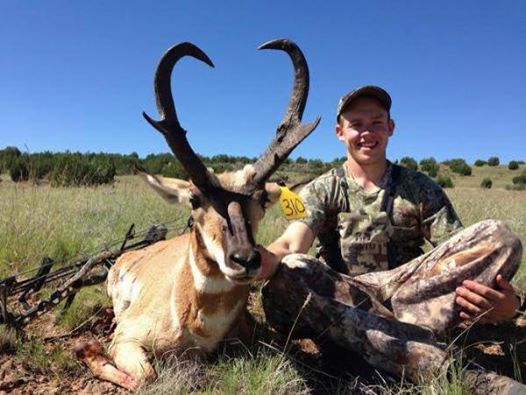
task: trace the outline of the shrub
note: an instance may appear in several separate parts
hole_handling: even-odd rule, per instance
[[[406,156],[408,157],[404,157],[400,160],[400,164],[406,167],[417,171],[418,167],[416,160],[411,157],[410,157]]]
[[[422,159],[419,164],[421,170],[427,172],[429,176],[434,177],[436,177],[438,173],[439,167],[438,163],[436,161],[433,157],[430,158]]]
[[[330,167],[334,167],[341,166],[347,159],[346,155],[341,157],[335,158],[330,163]]]
[[[436,167],[432,168],[428,171],[428,175],[431,177],[435,178],[437,176],[439,168],[438,164],[437,163]]]
[[[472,174],[472,170],[470,166],[466,163],[455,166],[456,167],[452,168],[452,171],[461,175],[468,176],[469,176]]]
[[[307,159],[304,158],[300,156],[296,159],[296,163],[299,164],[304,164],[308,162]]]
[[[488,160],[488,166],[498,166],[500,163],[500,161],[498,157],[490,157]]]
[[[172,162],[170,162],[164,165],[160,172],[162,176],[182,179],[187,179],[188,177],[184,169],[180,163],[180,162],[175,160]],[[219,170],[214,167],[214,171],[215,171]],[[218,166],[220,165],[215,165]]]
[[[509,162],[508,167],[511,170],[515,170],[519,168],[519,163],[516,161],[513,160]]]
[[[525,185],[526,187],[526,171],[523,171],[520,175],[513,177],[512,181],[514,185]]]
[[[448,176],[438,175],[436,182],[443,188],[454,188],[454,185],[450,177]]]
[[[29,155],[25,154],[18,157],[10,164],[9,171],[11,179],[15,182],[25,181],[29,180]]]
[[[474,163],[475,166],[480,167],[481,167],[487,164],[487,162],[483,160],[477,159]]]
[[[114,164],[109,158],[102,155],[87,155],[66,153],[61,155],[57,160],[50,177],[51,186],[86,186],[106,184],[113,182],[116,173]]]
[[[8,147],[0,150],[0,173],[10,171],[11,167],[14,163],[18,157],[22,155],[21,151],[16,147]]]
[[[308,163],[310,164],[308,165],[312,167],[315,169],[320,169],[324,168],[324,163],[319,159],[310,159]]]
[[[526,184],[516,184],[512,185],[506,185],[505,188],[507,190],[519,191],[523,191],[526,190]]]
[[[219,163],[215,164],[211,164],[210,168],[211,167],[212,167],[214,171],[214,173],[219,174],[224,172],[231,171],[235,168],[234,167],[232,164],[228,163]]]
[[[481,188],[490,189],[492,188],[492,180],[489,178],[484,178],[481,183]]]
[[[466,163],[464,159],[452,159],[448,161],[447,162],[449,166],[453,172],[461,175],[468,176],[472,174],[472,171],[470,166]]]

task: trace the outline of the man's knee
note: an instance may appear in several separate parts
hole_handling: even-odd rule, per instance
[[[519,238],[504,221],[489,219],[481,222],[482,227],[482,231],[486,234],[488,239],[495,250],[499,253],[498,255],[502,257],[507,261],[514,264],[518,267],[520,263],[523,249],[522,244]]]
[[[497,244],[501,244],[503,248],[510,248],[518,253],[522,253],[522,245],[520,240],[518,237],[505,222],[500,220],[488,219],[472,225],[472,226],[477,228],[478,233],[485,235],[490,238],[490,240]]]

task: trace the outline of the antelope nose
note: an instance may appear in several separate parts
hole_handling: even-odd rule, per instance
[[[261,254],[257,251],[253,251],[247,256],[240,253],[234,253],[230,255],[230,259],[243,267],[247,270],[254,270],[259,268],[261,264]]]

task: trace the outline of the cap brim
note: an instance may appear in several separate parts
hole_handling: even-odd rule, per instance
[[[361,97],[372,97],[378,100],[385,109],[389,112],[391,108],[392,100],[388,93],[383,89],[377,86],[371,86],[364,86],[356,89],[352,91],[346,95],[342,97],[338,106],[337,119],[345,109],[349,106],[351,102]]]

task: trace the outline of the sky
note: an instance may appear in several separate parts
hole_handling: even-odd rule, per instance
[[[476,160],[498,155],[502,163],[526,158],[526,4],[523,0],[497,1],[346,0],[322,1],[249,0],[153,1],[50,0],[38,1],[0,0],[0,148],[13,145],[26,152],[61,151],[136,153],[143,157],[150,153],[170,152],[162,136],[142,119],[142,110],[158,120],[153,91],[153,74],[162,52],[177,42],[190,41],[205,51],[215,64],[215,69],[191,58],[180,60],[171,81],[179,117],[194,150],[204,155],[227,154],[255,157],[265,150],[282,118],[292,85],[292,66],[285,52],[255,49],[261,44],[273,38],[291,38],[302,48],[310,70],[310,93],[303,119],[305,123],[321,116],[321,124],[292,154],[293,159],[299,156],[329,160],[345,155],[345,148],[334,135],[336,105],[340,96],[360,85],[375,84],[383,87],[392,95],[396,129],[388,148],[388,157],[394,160],[402,157]]]

